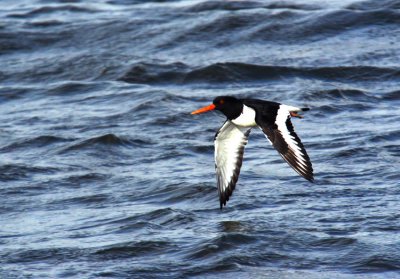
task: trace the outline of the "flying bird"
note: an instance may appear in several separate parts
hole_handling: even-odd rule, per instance
[[[295,132],[291,121],[291,117],[303,118],[298,112],[310,110],[307,108],[300,108],[286,105],[275,102],[256,99],[240,99],[229,96],[219,96],[214,99],[212,104],[194,111],[190,114],[198,114],[214,110],[220,111],[228,118],[217,132],[214,139],[215,151],[215,166],[220,204],[220,208],[224,207],[231,196],[239,177],[244,151],[251,129],[258,126],[263,132],[269,141],[287,163],[300,175],[310,182],[314,180],[312,164],[308,155],[300,139]]]

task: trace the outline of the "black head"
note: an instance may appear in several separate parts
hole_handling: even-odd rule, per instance
[[[243,102],[240,100],[234,97],[228,96],[217,96],[213,101],[214,106],[215,104],[215,109],[220,111],[230,120],[237,118],[241,113],[243,109]]]
[[[236,98],[228,96],[219,96],[214,99],[212,104],[192,112],[191,114],[197,114],[202,113],[213,110],[218,110],[220,111],[230,120],[237,118],[242,112],[243,108],[243,102],[240,100]]]

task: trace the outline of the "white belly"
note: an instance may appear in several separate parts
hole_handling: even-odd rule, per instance
[[[230,120],[236,125],[246,127],[253,127],[257,125],[255,121],[255,118],[256,114],[255,110],[245,105],[243,105],[243,110],[240,116],[233,120]]]

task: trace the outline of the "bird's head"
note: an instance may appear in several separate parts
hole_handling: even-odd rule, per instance
[[[212,104],[191,112],[191,114],[198,114],[213,110],[218,110],[222,112],[227,118],[231,120],[234,119],[240,115],[242,111],[243,107],[243,102],[240,100],[234,97],[228,96],[219,96],[214,99]]]

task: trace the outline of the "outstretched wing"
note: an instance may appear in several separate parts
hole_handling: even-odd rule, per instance
[[[283,105],[279,105],[274,123],[263,121],[256,121],[259,126],[272,144],[282,157],[296,172],[309,181],[313,182],[314,178],[312,165],[309,157],[300,139],[295,132],[292,124],[290,118],[291,107]]]
[[[220,203],[220,207],[226,204],[234,189],[239,176],[243,158],[244,148],[247,143],[251,128],[246,128],[234,125],[230,120],[227,120],[216,134],[214,142],[215,146],[215,164],[217,181]]]

